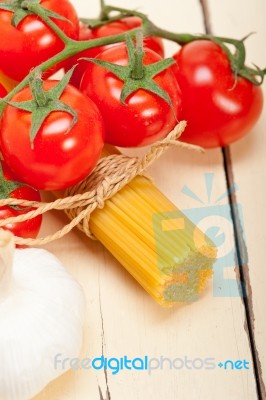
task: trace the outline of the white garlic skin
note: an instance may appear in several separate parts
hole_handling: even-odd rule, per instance
[[[59,353],[66,357],[73,358],[78,356],[82,345],[82,335],[85,310],[85,299],[81,287],[66,271],[59,261],[50,253],[41,249],[16,249],[14,254],[13,271],[13,278],[8,296],[0,302],[0,400],[29,400],[44,388],[47,384],[66,371],[59,368],[55,369],[55,356]]]

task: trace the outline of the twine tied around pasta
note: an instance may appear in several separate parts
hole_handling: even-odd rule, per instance
[[[114,195],[135,177],[144,173],[148,167],[164,153],[169,147],[176,146],[192,149],[201,150],[201,148],[178,141],[186,126],[186,121],[181,121],[164,139],[153,144],[142,158],[136,157],[131,157],[121,154],[114,154],[101,158],[92,172],[87,178],[75,185],[67,189],[64,197],[51,202],[38,202],[12,198],[0,200],[0,206],[8,205],[28,207],[34,207],[34,209],[24,214],[14,217],[7,218],[0,221],[0,227],[13,223],[22,222],[52,210],[64,210],[69,217],[71,221],[61,229],[54,233],[42,238],[30,239],[15,237],[15,242],[20,245],[39,246],[44,245],[50,242],[63,237],[72,230],[76,226],[90,238],[95,239],[90,230],[89,223],[89,218],[92,212],[97,208],[103,208],[106,201]]]

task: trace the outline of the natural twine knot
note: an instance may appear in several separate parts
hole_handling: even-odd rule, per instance
[[[96,239],[90,230],[89,223],[91,213],[97,208],[103,208],[106,201],[114,195],[135,177],[140,175],[171,146],[179,146],[190,149],[200,150],[199,147],[183,143],[177,140],[180,137],[186,126],[186,121],[181,121],[167,137],[151,146],[148,151],[142,158],[136,157],[131,157],[121,154],[114,154],[101,158],[98,162],[92,173],[84,180],[66,190],[65,197],[49,203],[28,201],[15,199],[8,199],[0,200],[0,206],[7,205],[18,205],[30,207],[34,207],[35,209],[25,214],[15,217],[8,218],[0,221],[0,227],[9,223],[21,222],[32,218],[51,210],[64,210],[69,217],[71,221],[60,230],[43,238],[31,239],[27,239],[15,237],[16,244],[25,245],[43,245],[60,238],[64,236],[68,233],[76,226],[92,239]]]

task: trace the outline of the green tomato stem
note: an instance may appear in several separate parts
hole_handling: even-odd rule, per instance
[[[99,19],[103,21],[107,21],[109,18],[108,14],[105,9],[106,7],[105,2],[104,0],[100,0],[101,11],[100,14]]]
[[[139,31],[136,32],[136,46],[134,52],[135,57],[134,58],[134,63],[132,67],[131,77],[134,79],[142,79],[144,75],[143,59],[144,55],[143,46],[143,32],[139,30]]]
[[[118,14],[118,15],[111,17],[108,18],[108,20],[101,19],[101,17],[97,19],[83,18],[78,19],[83,23],[91,28],[95,28],[103,26],[108,24],[112,22],[118,21],[125,17],[126,16],[122,14]]]
[[[104,8],[104,10],[108,15],[112,12],[115,11],[120,13],[125,16],[137,16],[141,18],[143,20],[148,19],[146,15],[140,12],[133,10],[131,10],[119,7],[110,6],[106,5]]]
[[[43,82],[41,78],[41,74],[40,71],[36,71],[35,74],[30,75],[29,84],[32,94],[33,98],[37,103],[39,107],[44,107],[47,103],[47,98],[44,90],[43,89]]]

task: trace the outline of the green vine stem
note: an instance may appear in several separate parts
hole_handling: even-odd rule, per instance
[[[260,85],[263,81],[264,77],[266,73],[266,69],[250,68],[245,66],[245,61],[246,55],[244,43],[245,38],[240,40],[203,34],[201,35],[195,35],[187,33],[174,33],[158,27],[143,13],[133,10],[105,5],[104,0],[101,0],[101,11],[100,18],[95,20],[95,26],[107,24],[122,17],[129,16],[136,16],[142,19],[142,29],[144,36],[154,36],[173,41],[182,46],[196,40],[212,40],[221,46],[228,55],[232,69],[236,75],[240,75],[249,80],[255,85]],[[125,33],[112,36],[84,41],[78,41],[70,38],[46,15],[45,11],[42,7],[35,3],[26,0],[22,3],[24,8],[29,10],[38,16],[55,32],[65,45],[64,49],[48,60],[36,67],[41,73],[46,71],[55,65],[74,55],[91,48],[122,42],[127,38]],[[5,98],[0,100],[0,117],[7,101],[11,99],[14,95],[29,84],[31,75],[34,70],[24,78]],[[132,37],[136,36],[140,29],[134,29],[127,33]],[[236,50],[233,54],[226,44],[233,45]],[[112,16],[114,12],[119,14]],[[83,19],[84,22],[89,20]]]
[[[107,18],[109,19],[95,18],[80,18],[79,20],[84,24],[90,27],[91,28],[97,28],[112,22],[118,21],[125,17],[126,16],[122,14],[118,14],[115,16]]]
[[[40,73],[45,72],[56,64],[61,62],[70,57],[90,48],[99,47],[105,45],[117,43],[121,42],[126,40],[126,34],[124,33],[102,38],[92,39],[84,41],[80,41],[74,40],[66,36],[62,30],[47,16],[42,8],[36,4],[33,4],[28,1],[24,1],[22,6],[26,7],[27,6],[32,12],[40,17],[60,38],[64,42],[65,46],[63,50],[52,57],[48,60],[36,67]],[[8,93],[6,97],[0,100],[0,117],[6,105],[9,100],[17,93],[28,85],[29,85],[31,77],[35,72],[35,68],[12,90]],[[133,38],[140,29],[132,29],[129,33]]]
[[[247,36],[240,40],[224,37],[215,36],[207,34],[194,35],[187,33],[176,33],[165,30],[152,23],[146,15],[140,12],[119,7],[115,7],[106,5],[104,8],[104,12],[109,15],[117,11],[119,15],[128,16],[137,16],[142,19],[144,35],[149,36],[154,36],[173,41],[182,46],[196,40],[210,40],[216,43],[224,49],[229,59],[231,67],[234,73],[245,78],[250,81],[255,85],[259,85],[262,84],[265,74],[266,69],[254,68],[249,68],[245,66],[246,52],[244,42],[250,35]],[[235,49],[235,53],[232,53],[226,44],[233,45]]]

